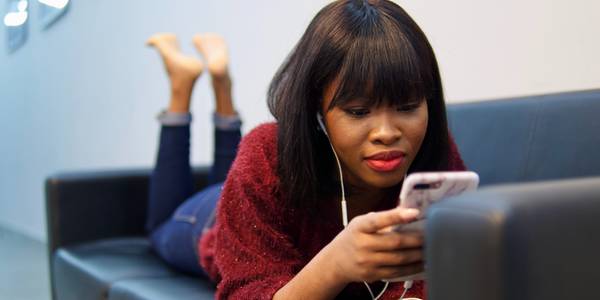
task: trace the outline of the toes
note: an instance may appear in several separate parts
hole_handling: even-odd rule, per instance
[[[176,35],[171,33],[158,33],[153,35],[147,40],[146,45],[155,47],[159,48],[166,47],[171,47],[178,48],[178,41]]]

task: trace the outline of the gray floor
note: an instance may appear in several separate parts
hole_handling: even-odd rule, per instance
[[[6,229],[0,227],[0,299],[13,300],[49,300],[50,296],[47,260],[45,250],[45,244],[30,238]]]

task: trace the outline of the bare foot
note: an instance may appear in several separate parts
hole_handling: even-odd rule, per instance
[[[204,34],[198,34],[193,37],[193,42],[198,51],[202,54],[208,66],[208,70],[212,78],[212,84],[216,102],[216,112],[223,116],[228,116],[236,114],[233,104],[231,89],[232,83],[228,71],[228,66],[229,60],[227,48],[225,41],[221,36],[213,33],[206,33]]]
[[[181,83],[186,84],[193,83],[203,71],[204,65],[202,61],[192,56],[186,56],[181,52],[177,38],[174,34],[166,33],[158,33],[149,38],[146,44],[157,49],[161,56],[172,85],[176,86]]]
[[[169,104],[168,110],[172,112],[189,112],[192,91],[195,82],[204,69],[204,65],[202,61],[194,57],[185,55],[180,51],[179,44],[175,35],[167,33],[160,33],[154,35],[147,40],[147,45],[157,49],[161,56],[170,80],[171,88],[171,98]]]
[[[228,66],[229,60],[227,46],[224,39],[220,35],[213,33],[206,33],[204,34],[198,34],[193,37],[193,42],[195,46],[205,59],[207,63],[209,72],[214,80],[219,80],[228,79]]]

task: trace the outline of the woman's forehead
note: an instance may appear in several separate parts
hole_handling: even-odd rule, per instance
[[[427,99],[420,89],[409,90],[402,93],[381,91],[375,91],[373,82],[356,83],[352,87],[347,83],[343,84],[338,77],[329,84],[325,86],[321,105],[323,110],[329,110],[336,106],[349,105],[358,105],[372,107],[384,105],[394,106],[403,105],[418,104]]]

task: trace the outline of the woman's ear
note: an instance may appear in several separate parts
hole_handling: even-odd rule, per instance
[[[318,123],[320,128],[324,133],[328,138],[328,134],[325,126],[323,120],[323,118],[320,112],[317,112],[316,116],[317,120]]]

